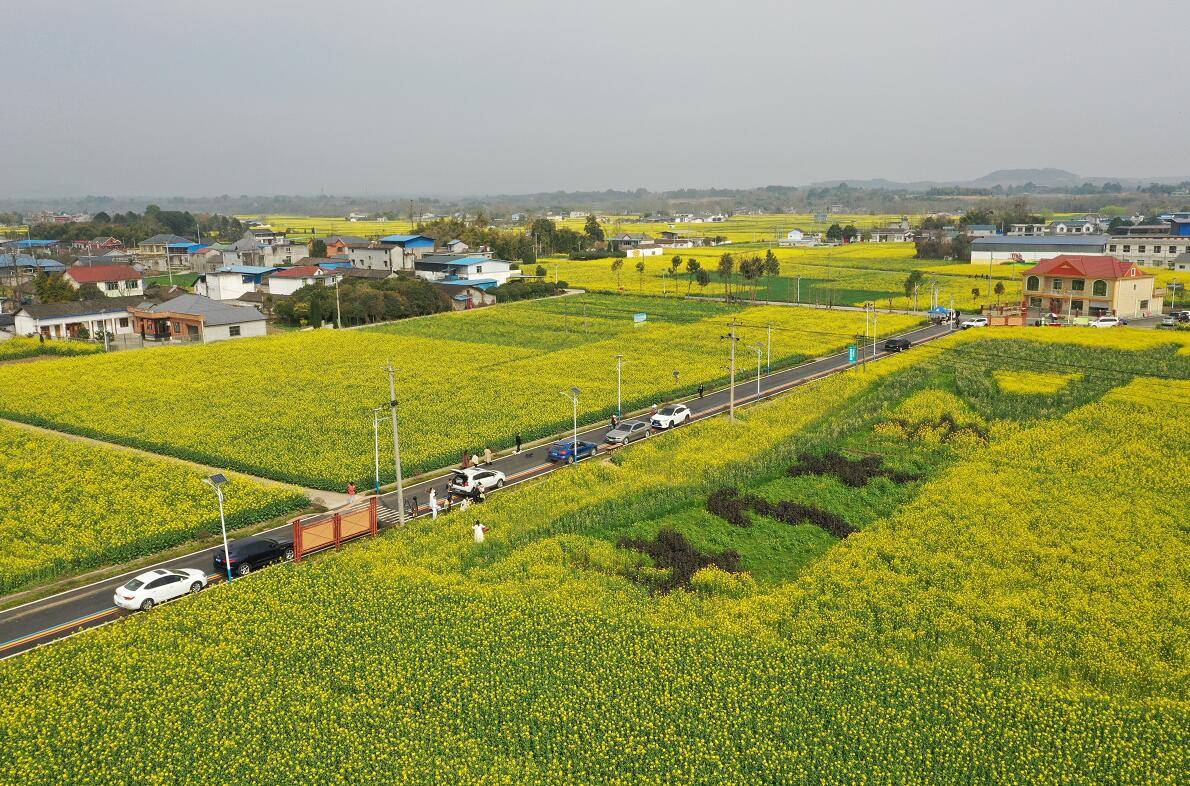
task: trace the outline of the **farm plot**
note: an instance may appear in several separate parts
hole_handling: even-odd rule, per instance
[[[336,779],[354,782],[492,779],[512,783],[723,782],[923,783],[1178,784],[1190,718],[1184,628],[1186,533],[1176,522],[1188,468],[1163,464],[1172,446],[1189,455],[1173,399],[1190,394],[1187,381],[1130,377],[1100,384],[1069,382],[1059,406],[1041,415],[1017,409],[1017,394],[1000,390],[993,373],[1013,365],[955,360],[947,348],[980,349],[981,343],[953,336],[935,351],[900,355],[861,372],[831,377],[744,412],[735,424],[712,419],[495,497],[483,507],[410,527],[326,558],[273,570],[238,588],[217,588],[185,604],[0,664],[0,687],[9,709],[0,720],[0,780],[25,783],[108,782],[139,772],[207,780],[250,765],[261,782]],[[751,527],[688,520],[690,542],[668,536],[647,556],[638,522],[678,516],[726,485],[770,501],[797,499],[854,520],[859,532],[814,544],[788,533],[804,527],[757,516]],[[1039,365],[1061,353],[1051,343],[1028,348],[1022,331],[997,349]],[[844,463],[806,461],[801,454],[851,453],[860,447],[884,458],[853,473]],[[168,736],[137,722],[147,704],[172,708]],[[1185,357],[1167,347],[1140,343],[1119,353],[1152,353],[1183,374]],[[1077,461],[1103,444],[1126,446],[1108,462]],[[472,543],[469,527],[479,519],[491,529],[484,545]],[[891,503],[866,485],[888,482],[902,489]],[[356,729],[310,746],[308,737],[325,728]],[[800,554],[814,550],[790,571],[775,556]],[[76,676],[103,667],[105,680],[83,683]],[[1111,358],[1133,367],[1154,358]],[[218,747],[223,757],[194,755]]]
[[[93,568],[153,553],[220,528],[213,495],[201,473],[172,461],[141,456],[119,448],[93,445],[0,423],[0,453],[5,457],[0,469],[0,593],[71,570]],[[226,515],[229,526],[235,528],[270,519],[307,505],[305,497],[294,489],[256,483],[234,475],[226,490]]]
[[[527,441],[560,431],[570,424],[570,409],[557,393],[577,385],[581,388],[580,419],[586,423],[610,416],[616,405],[615,356],[624,355],[623,398],[629,410],[726,378],[726,349],[721,337],[733,313],[748,323],[739,333],[748,344],[766,341],[766,324],[773,323],[773,365],[790,363],[844,347],[863,329],[863,314],[770,307],[747,309],[701,304],[588,296],[510,305],[458,315],[435,316],[375,330],[316,331],[202,346],[48,361],[34,370],[18,365],[0,368],[0,391],[22,391],[22,397],[6,396],[0,406],[4,417],[96,437],[307,486],[337,488],[372,477],[372,409],[389,400],[384,366],[391,360],[402,372],[398,386],[404,467],[410,473],[455,463],[462,452],[507,447],[517,433]],[[913,317],[881,319],[881,333],[913,326]],[[631,318],[638,308],[653,314],[639,326]],[[187,416],[179,416],[179,396],[184,392]],[[107,392],[100,398],[89,393],[97,384]]]

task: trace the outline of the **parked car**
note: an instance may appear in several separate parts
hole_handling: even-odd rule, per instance
[[[207,578],[202,570],[188,568],[179,570],[156,569],[140,574],[116,590],[113,600],[116,606],[129,610],[150,610],[156,605],[190,593],[197,593],[207,586]]]
[[[907,350],[911,347],[911,341],[904,338],[889,338],[884,345],[884,350],[888,352],[899,352]]]
[[[647,422],[639,420],[630,420],[621,422],[605,435],[604,440],[611,444],[626,444],[632,441],[646,437],[651,433],[650,426]]]
[[[1175,312],[1162,317],[1160,324],[1163,327],[1175,327],[1178,323],[1178,318]]]
[[[291,539],[261,536],[254,536],[233,541],[228,544],[232,574],[242,576],[275,562],[292,560],[294,556],[293,543]],[[216,548],[213,560],[214,571],[219,574],[226,575],[226,571],[223,548]]]
[[[650,422],[653,427],[659,429],[668,429],[686,422],[693,416],[687,405],[681,404],[663,406],[657,413],[653,415]]]
[[[1098,328],[1106,328],[1115,327],[1125,323],[1119,317],[1110,315],[1104,315],[1097,318],[1089,323],[1091,327]]]
[[[976,317],[969,318],[961,322],[960,327],[963,329],[983,327],[988,326],[989,322],[987,317],[978,316]]]
[[[595,455],[598,449],[598,444],[579,440],[575,451],[575,440],[565,440],[557,442],[550,446],[548,453],[549,460],[556,462],[569,462],[573,460],[578,460]],[[571,458],[577,454],[577,459]]]
[[[452,478],[448,486],[448,492],[463,495],[473,495],[479,487],[486,491],[503,487],[506,477],[502,471],[490,469],[474,467],[472,468],[454,470]]]
[[[1171,315],[1180,323],[1190,323],[1190,311],[1183,310],[1181,311],[1171,311]]]

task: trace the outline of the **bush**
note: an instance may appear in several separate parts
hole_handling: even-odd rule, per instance
[[[567,282],[561,282],[556,283],[540,281],[522,280],[511,281],[490,291],[496,298],[498,302],[511,302],[551,296],[563,293],[567,288]]]
[[[729,573],[740,573],[740,555],[734,550],[727,550],[717,555],[704,554],[693,547],[681,532],[664,527],[651,542],[640,539],[622,538],[617,546],[642,552],[651,558],[656,568],[669,569],[669,575],[665,577],[653,576],[645,583],[654,586],[662,592],[668,592],[678,588],[690,588],[694,574],[712,565]],[[643,574],[638,568],[630,578],[640,581]]]
[[[589,261],[608,258],[625,258],[627,254],[623,251],[615,250],[604,250],[593,249],[589,250],[572,252],[568,255],[569,260],[580,261]]]

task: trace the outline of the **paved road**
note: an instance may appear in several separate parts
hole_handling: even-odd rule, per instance
[[[136,574],[156,568],[197,568],[211,572],[214,547],[116,576],[0,612],[0,660],[85,629],[104,624],[130,613],[113,606],[112,599],[115,589]],[[844,351],[761,377],[761,396],[766,398],[819,377],[838,372],[851,366]],[[505,473],[510,486],[562,468],[547,461],[548,444],[494,459],[491,466]],[[405,487],[407,514],[412,513],[414,500],[418,505],[417,515],[427,515],[427,500],[431,488],[437,489],[439,498],[445,499],[445,488],[449,472],[440,476]],[[685,401],[696,419],[725,412],[729,405],[729,390],[725,388]],[[391,492],[381,497],[380,522],[382,527],[397,524],[396,493]],[[946,327],[928,326],[902,334],[916,343],[937,338],[951,331]],[[611,425],[606,422],[579,430],[579,439],[601,444]],[[755,376],[749,381],[736,384],[735,391],[737,405],[755,400],[757,392]],[[288,525],[269,531],[287,536],[292,532]],[[741,363],[741,374],[747,374],[747,363]],[[886,354],[879,349],[876,358]]]

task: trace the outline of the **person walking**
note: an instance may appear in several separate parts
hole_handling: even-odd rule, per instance
[[[429,503],[432,520],[436,520],[438,516],[439,508],[436,492],[436,489],[431,488],[429,495]]]
[[[480,464],[480,460],[478,454],[472,454],[470,460],[472,466],[477,468]]]
[[[469,458],[468,454],[464,451],[461,456],[460,464],[462,469],[467,469],[470,465]]]
[[[522,436],[518,433],[515,437],[515,451],[518,455],[522,449]]]
[[[704,387],[703,385],[699,385],[698,390],[698,399],[702,399],[704,395]]]
[[[357,491],[354,481],[350,481],[347,485],[347,493],[348,497],[346,505],[350,505],[355,503]]]
[[[480,544],[484,543],[485,534],[488,530],[488,527],[484,526],[482,523],[477,521],[473,526],[473,536],[475,543]]]
[[[485,447],[483,452],[484,458],[484,463],[488,465],[492,463],[493,458],[493,454],[490,447]]]

